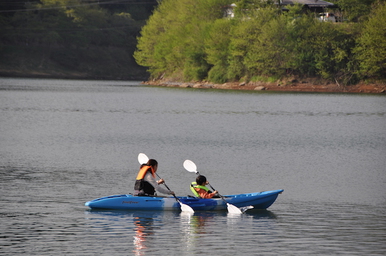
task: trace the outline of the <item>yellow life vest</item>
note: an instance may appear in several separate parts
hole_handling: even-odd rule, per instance
[[[204,190],[208,192],[210,190],[205,186],[199,185],[198,186],[196,182],[192,182],[190,188],[192,192],[195,195],[193,196],[200,197],[198,193],[195,189],[195,188],[199,188]]]

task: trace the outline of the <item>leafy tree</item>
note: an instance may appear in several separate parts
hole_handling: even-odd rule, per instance
[[[107,5],[75,0],[29,0],[19,1],[14,2],[8,1],[6,5],[0,4],[9,10],[0,10],[0,56],[1,60],[0,69],[7,70],[23,71],[24,73],[40,71],[38,73],[60,73],[67,71],[86,74],[92,77],[126,77],[135,72],[145,77],[145,70],[136,64],[132,56],[136,43],[136,37],[148,14],[141,15],[141,21],[134,20],[130,13],[124,11],[131,8],[112,9],[102,8]],[[154,1],[150,0],[152,4],[154,7]]]
[[[333,0],[339,7],[343,12],[345,18],[349,21],[357,22],[362,18],[364,18],[370,13],[372,4],[376,2],[378,0]]]
[[[171,1],[173,0],[163,0],[141,31],[141,35],[138,39],[137,50],[134,55],[139,64],[148,67],[152,77],[157,77],[166,73],[166,75],[179,77],[186,80],[193,80],[202,79],[206,76],[209,66],[206,62],[206,54],[204,48],[205,38],[208,32],[209,27],[213,21],[223,16],[221,7],[231,1],[219,0],[200,0],[193,2],[189,0]]]
[[[305,76],[316,76],[346,84],[355,81],[356,77],[355,73],[356,65],[353,50],[356,44],[355,39],[360,27],[355,24],[335,24],[318,21],[313,14],[306,13],[302,5],[288,6],[289,11],[284,13],[278,6],[269,1],[257,0],[241,0],[236,2],[235,17],[231,19],[222,18],[222,7],[229,5],[231,1],[198,0],[193,6],[192,1],[182,0],[177,2],[170,0],[164,0],[159,6],[143,29],[138,40],[137,50],[134,55],[139,64],[148,67],[153,79],[162,76],[186,80],[200,80],[207,79],[211,81],[220,83],[231,80],[242,80],[247,81],[256,77],[266,76],[283,77],[288,75]],[[365,0],[362,4],[366,7],[359,12],[353,9],[351,20],[366,20],[369,3],[374,0]],[[339,0],[343,7],[349,10],[348,0]],[[361,39],[359,44],[368,46],[369,40]],[[370,59],[364,56],[363,51],[358,48],[357,53],[362,53],[361,60]],[[381,24],[376,23],[376,28],[382,28]],[[369,34],[374,30],[367,29]],[[366,67],[361,63],[362,70]],[[367,72],[374,69],[366,68]],[[378,51],[378,56],[384,56]]]
[[[264,25],[274,19],[277,13],[277,9],[270,6],[268,8],[260,9],[255,9],[249,10],[246,16],[243,14],[237,15],[232,24],[230,32],[230,44],[229,48],[230,52],[229,66],[227,74],[228,79],[233,80],[249,80],[250,78],[256,70],[256,61],[252,59],[254,58],[253,55],[260,51],[256,48],[259,46],[258,38]]]
[[[213,65],[208,74],[208,80],[218,83],[224,83],[227,79],[227,74],[229,55],[230,33],[231,25],[231,21],[228,19],[217,19],[213,24],[213,25],[210,29],[205,41],[205,47],[206,59],[209,65]]]
[[[246,54],[244,62],[248,70],[253,74],[250,75],[283,75],[285,72],[289,51],[292,48],[287,45],[291,42],[288,38],[289,35],[285,17],[283,16],[272,16],[275,18],[271,18],[266,22],[260,22],[254,25],[261,27],[259,33],[256,33],[256,37],[254,41],[250,46]]]
[[[237,66],[232,63],[239,63],[239,74],[243,74],[247,80],[255,76],[269,76],[278,77],[292,74],[300,76],[313,76],[318,75],[324,78],[340,80],[349,80],[352,76],[352,72],[345,71],[346,67],[351,60],[351,49],[354,44],[352,32],[343,26],[335,26],[335,24],[317,21],[313,15],[309,15],[303,12],[302,8],[299,4],[299,6],[289,7],[289,12],[277,16],[277,9],[270,7],[257,10],[251,18],[242,20],[235,29],[240,35],[232,34],[231,50],[230,71],[233,72],[232,67]],[[241,60],[243,66],[240,65],[240,58]],[[242,27],[248,29],[243,31]]]
[[[357,59],[360,64],[360,75],[369,77],[374,76],[380,78],[386,78],[386,32],[385,28],[386,20],[386,2],[378,2],[374,7],[369,19],[364,23],[361,35],[358,37],[357,41],[358,45],[355,49],[355,53],[357,54]]]
[[[350,26],[343,24],[336,26],[335,24],[327,22],[321,22],[318,31],[321,31],[319,39],[322,43],[316,56],[316,66],[321,77],[337,81],[345,84],[349,84],[356,81],[355,70],[353,69],[354,57],[352,50],[355,45],[355,41],[356,27]]]
[[[173,7],[172,3],[165,1],[160,5],[159,5],[153,14],[149,19],[146,24],[141,31],[141,35],[138,39],[137,49],[134,54],[134,56],[138,64],[149,68],[150,74],[154,77],[161,74],[166,71],[167,66],[166,63],[166,53],[172,49],[166,50],[171,45],[165,42],[164,34],[168,31],[172,21],[169,22],[167,14],[168,4]],[[162,50],[165,50],[165,54],[162,53]]]

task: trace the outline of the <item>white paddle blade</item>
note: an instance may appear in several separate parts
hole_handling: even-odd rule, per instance
[[[181,210],[182,212],[193,213],[194,213],[194,210],[188,205],[181,203],[180,202]]]
[[[251,209],[255,208],[254,207],[254,206],[249,205],[251,206],[240,207],[240,209],[243,213],[248,210]]]
[[[139,153],[138,158],[138,162],[141,164],[145,164],[147,163],[149,159],[146,155],[147,154],[141,153]]]
[[[229,213],[236,214],[242,214],[242,211],[237,207],[231,204],[227,203],[227,208]]]
[[[197,167],[195,163],[193,161],[189,160],[185,160],[183,164],[183,166],[187,171],[197,173]]]

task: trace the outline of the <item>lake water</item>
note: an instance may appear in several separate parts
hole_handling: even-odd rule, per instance
[[[386,97],[381,95],[292,93],[257,92],[146,87],[137,82],[123,81],[94,81],[0,78],[0,204],[0,255],[274,255],[386,255]],[[253,210],[236,217],[223,212],[199,212],[190,217],[178,212],[144,212],[90,211],[84,206],[85,202],[102,196],[131,193],[139,166],[137,156],[140,151],[159,161],[158,173],[175,193],[182,196],[189,194],[189,183],[195,179],[195,175],[184,170],[182,164],[185,159],[194,160],[200,173],[206,175],[213,186],[223,194],[232,194],[280,189],[285,189],[275,203],[265,211]]]

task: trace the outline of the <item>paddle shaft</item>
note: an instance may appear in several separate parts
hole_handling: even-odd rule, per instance
[[[228,203],[225,199],[221,194],[217,192],[217,193],[221,198],[224,202],[228,204]],[[213,191],[216,191],[215,187],[214,189],[213,186],[209,183],[208,183],[210,187],[211,187]]]
[[[181,202],[175,195],[174,193],[173,196],[177,201],[177,202],[181,203]],[[171,189],[167,186],[165,182],[163,182],[163,183],[168,190],[171,191]],[[156,174],[159,179],[162,179],[157,173]]]

